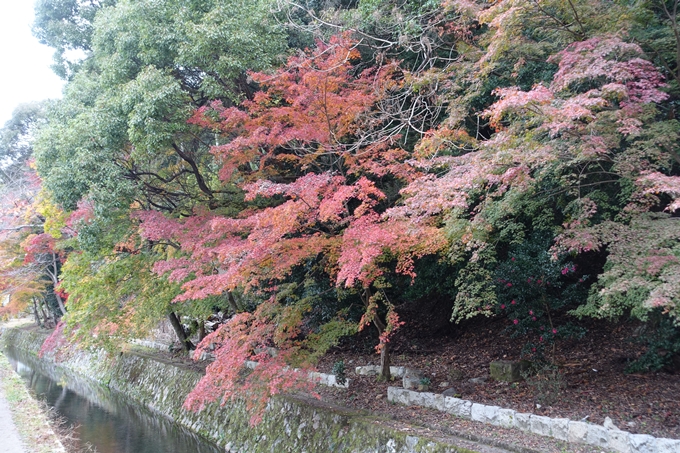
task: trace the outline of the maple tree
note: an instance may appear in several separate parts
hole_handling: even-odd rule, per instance
[[[373,324],[378,330],[384,377],[389,377],[388,343],[391,333],[402,324],[380,285],[373,288],[387,269],[379,259],[388,255],[397,262],[393,271],[413,276],[413,259],[436,252],[445,244],[441,235],[427,223],[415,224],[389,218],[389,206],[394,203],[380,186],[380,178],[392,177],[405,182],[415,177],[412,168],[403,162],[407,153],[389,146],[393,136],[377,127],[381,114],[372,112],[382,90],[394,85],[390,66],[351,75],[360,56],[348,35],[332,37],[328,44],[318,43],[316,49],[303,56],[291,57],[287,66],[272,74],[250,74],[264,89],[239,107],[225,108],[217,102],[198,110],[191,121],[204,127],[225,132],[227,142],[211,149],[222,164],[220,175],[225,181],[237,180],[245,192],[245,201],[265,203],[265,208],[250,207],[236,218],[226,218],[207,211],[177,222],[153,211],[139,214],[145,237],[151,240],[171,240],[180,246],[184,254],[156,265],[156,272],[169,274],[170,280],[182,282],[183,293],[176,300],[187,300],[219,295],[240,288],[250,291],[263,289],[277,299],[278,287],[299,265],[320,260],[338,287],[358,287],[366,311],[358,328]],[[216,348],[217,358],[199,391],[203,398],[214,399],[219,395],[204,391],[216,381],[224,383],[218,394],[232,395],[233,382],[247,359],[260,357],[251,342],[261,348],[269,345],[269,338],[239,316],[202,342],[207,345],[216,337],[228,339]],[[251,379],[292,359],[284,341],[272,341],[283,350],[277,358],[260,364]],[[232,346],[232,328],[242,332],[236,337],[250,349]],[[289,305],[304,313],[310,310],[307,300]],[[289,329],[287,341],[300,341],[298,329]],[[347,328],[325,330],[334,336],[348,334]],[[326,348],[338,340],[320,342]]]
[[[529,90],[513,87],[496,89],[499,99],[483,113],[497,132],[490,140],[478,142],[479,151],[442,158],[429,142],[423,142],[421,166],[447,169],[442,176],[427,175],[413,182],[402,191],[409,196],[403,204],[416,216],[444,215],[447,220],[449,233],[455,239],[454,250],[459,257],[471,256],[468,266],[471,270],[460,283],[454,318],[488,312],[495,297],[489,271],[497,255],[489,247],[492,241],[499,239],[512,243],[534,230],[563,226],[553,253],[592,251],[598,248],[589,230],[604,221],[619,216],[622,229],[628,220],[659,205],[673,213],[676,209],[678,176],[666,173],[677,159],[676,145],[650,140],[655,126],[673,132],[677,126],[675,120],[665,122],[655,117],[656,105],[666,100],[663,75],[643,55],[641,47],[613,37],[598,37],[570,45],[549,60],[557,64],[557,70],[550,85],[538,84]],[[541,215],[522,220],[521,210],[529,208]],[[621,280],[612,280],[604,273],[599,284],[616,286]],[[453,133],[449,128],[433,133],[442,140]],[[564,206],[560,211],[546,215],[557,200]],[[620,197],[620,187],[628,188],[627,198]],[[609,249],[627,246],[610,243]],[[667,194],[664,202],[656,194]],[[625,244],[631,238],[620,237]]]

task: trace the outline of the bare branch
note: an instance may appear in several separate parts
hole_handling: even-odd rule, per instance
[[[38,228],[43,229],[45,225],[35,224],[24,224],[26,225],[21,225],[13,227],[0,227],[0,231],[17,231],[22,229],[31,228]]]

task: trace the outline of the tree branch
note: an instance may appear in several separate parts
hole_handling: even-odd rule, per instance
[[[208,187],[195,161],[186,153],[179,147],[173,143],[172,146],[179,156],[188,163],[192,167],[192,171],[195,176],[199,189],[207,195],[210,199],[214,198],[214,194],[212,190]]]
[[[13,227],[4,227],[0,228],[0,231],[16,231],[27,228],[38,228],[43,229],[45,225],[29,224],[24,224],[26,225],[21,225]]]

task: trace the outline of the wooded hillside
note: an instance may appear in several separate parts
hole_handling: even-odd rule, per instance
[[[475,316],[506,317],[524,357],[550,363],[561,340],[577,340],[588,333],[571,320],[633,318],[647,323],[649,350],[629,370],[646,371],[669,367],[680,353],[680,128],[676,112],[680,98],[680,30],[677,0],[299,0],[40,0],[36,7],[35,35],[55,49],[55,70],[68,81],[63,100],[20,108],[0,136],[2,200],[0,243],[0,289],[12,297],[4,313],[31,309],[40,323],[63,322],[48,346],[61,344],[62,331],[71,341],[114,349],[132,338],[141,338],[160,320],[169,318],[184,349],[210,350],[217,358],[186,404],[191,407],[251,390],[264,397],[309,384],[284,369],[310,367],[342,338],[372,328],[385,377],[389,376],[390,338],[421,300],[450,300],[452,324]],[[242,370],[247,359],[262,364],[244,380]]]

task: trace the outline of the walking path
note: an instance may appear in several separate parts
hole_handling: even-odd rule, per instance
[[[12,418],[10,410],[4,394],[0,385],[0,453],[26,453],[18,434],[16,427]]]
[[[0,453],[65,453],[65,449],[52,428],[48,423],[47,415],[42,408],[26,389],[24,381],[15,372],[0,347]],[[26,320],[12,320],[11,324],[16,326],[27,323]],[[10,323],[0,323],[0,337],[2,333],[2,328],[7,327]]]

